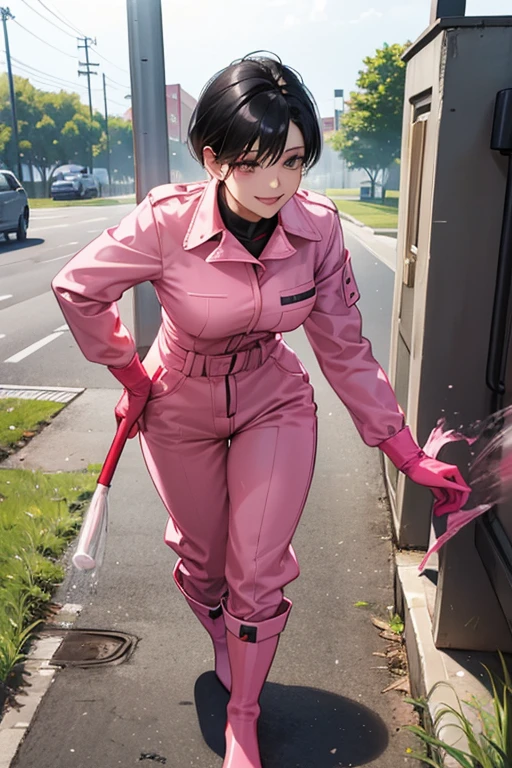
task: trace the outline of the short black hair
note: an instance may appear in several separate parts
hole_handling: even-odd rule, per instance
[[[232,164],[252,148],[259,138],[256,161],[275,163],[284,152],[290,120],[301,130],[305,143],[304,170],[310,169],[318,160],[322,150],[322,137],[317,105],[298,72],[283,64],[278,57],[261,56],[257,51],[233,63],[213,76],[203,89],[191,118],[188,139],[190,151],[203,166],[203,149],[208,146],[212,148],[219,162]]]

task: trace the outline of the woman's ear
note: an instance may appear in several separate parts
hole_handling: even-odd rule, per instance
[[[208,146],[203,149],[203,162],[206,169],[210,175],[220,181],[224,180],[227,174],[226,175],[227,166],[218,162],[216,156],[211,147]]]

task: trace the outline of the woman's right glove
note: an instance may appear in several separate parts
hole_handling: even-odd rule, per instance
[[[436,516],[458,511],[466,504],[472,489],[466,484],[457,466],[444,463],[426,455],[413,439],[409,427],[405,427],[396,434],[377,445],[388,457],[396,467],[417,484],[429,487],[436,499],[433,510]]]
[[[140,427],[143,427],[142,416],[145,407],[150,395],[152,382],[142,365],[137,352],[131,362],[126,366],[119,368],[108,366],[109,371],[125,388],[123,393],[115,408],[115,414],[118,425],[125,418],[131,426],[129,437],[134,438]]]

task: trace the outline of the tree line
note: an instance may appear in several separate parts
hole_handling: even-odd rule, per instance
[[[28,79],[14,75],[20,158],[22,163],[28,166],[32,181],[34,167],[38,170],[46,188],[53,169],[62,164],[75,163],[88,167],[91,147],[95,167],[107,167],[105,117],[99,112],[94,112],[91,120],[88,106],[81,103],[79,94],[62,91],[55,93],[35,88]],[[114,181],[134,177],[132,122],[116,117],[108,117],[111,174]],[[12,126],[8,79],[5,73],[0,76],[0,159],[4,167],[16,169],[16,153],[12,138]]]
[[[332,147],[337,150],[351,168],[366,170],[371,184],[371,196],[374,197],[375,185],[380,176],[383,183],[383,196],[385,196],[385,186],[389,169],[392,163],[398,162],[400,157],[406,65],[401,58],[411,43],[390,45],[386,44],[373,55],[366,57],[363,61],[364,69],[360,70],[356,84],[359,90],[350,94],[348,110],[342,115],[340,129],[332,136],[331,143]]]
[[[398,162],[400,157],[405,73],[405,64],[402,59],[403,54],[411,43],[390,45],[386,44],[372,55],[365,58],[356,83],[358,90],[351,93],[339,129],[330,140],[332,146],[345,160],[350,168],[366,170],[370,181],[372,198],[379,175],[385,188],[387,174],[392,163]],[[44,91],[33,86],[27,78],[14,76],[21,161],[31,169],[37,168],[46,187],[54,167],[71,162],[89,166],[90,146],[96,168],[107,166],[105,119],[101,112],[94,112],[91,121],[88,107],[82,103],[77,93]],[[108,122],[110,141],[110,160],[112,180],[120,180],[134,177],[132,122],[116,117],[109,117]],[[6,167],[16,168],[16,156],[11,135],[11,116],[7,75],[0,76],[0,159]]]

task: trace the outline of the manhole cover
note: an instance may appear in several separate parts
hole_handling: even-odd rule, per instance
[[[51,663],[60,666],[74,666],[85,667],[103,664],[118,664],[127,660],[136,643],[136,638],[121,632],[86,630],[77,630],[68,632],[52,658]]]

